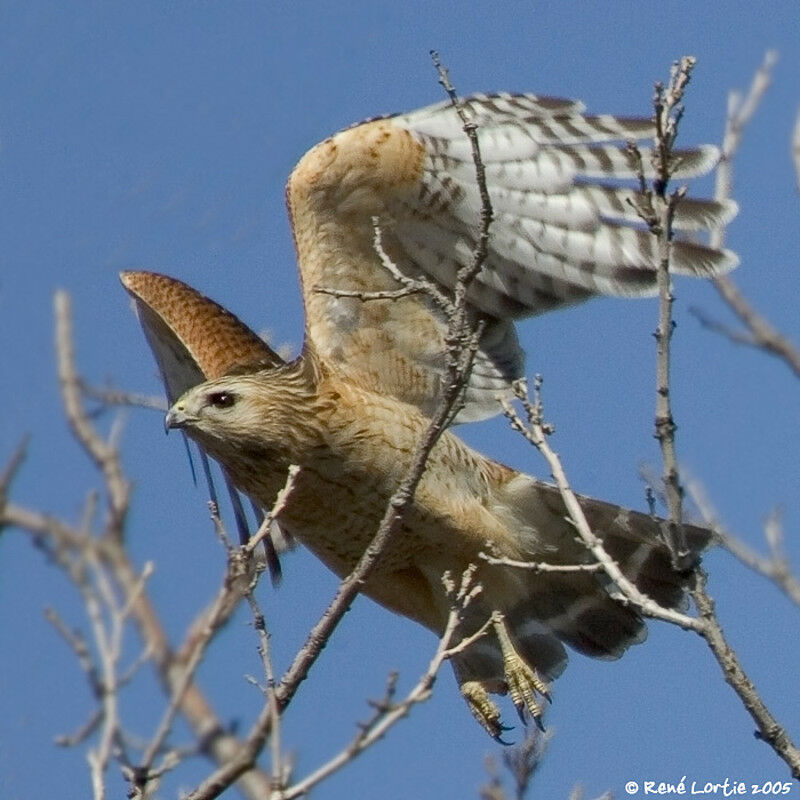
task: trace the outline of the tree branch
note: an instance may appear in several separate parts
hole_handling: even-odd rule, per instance
[[[670,381],[668,344],[672,329],[671,308],[672,299],[669,277],[669,253],[675,193],[664,203],[669,172],[665,170],[656,180],[653,192],[663,201],[658,225],[650,228],[659,241],[659,326],[656,338],[658,371],[657,392],[657,436],[661,445],[666,490],[671,524],[680,530],[682,521],[681,510],[682,489],[678,480],[677,457],[674,445],[674,423],[669,403]],[[726,681],[735,691],[758,727],[759,734],[789,766],[793,777],[800,778],[800,753],[769,711],[742,667],[735,652],[727,642],[715,611],[713,601],[706,591],[706,574],[698,567],[691,574],[690,593],[696,605],[702,624],[695,629],[705,640],[722,670]],[[684,59],[673,75],[667,95],[657,90],[656,103],[656,118],[665,120],[657,126],[657,150],[664,153],[664,163],[668,164],[681,113],[672,111],[688,80],[688,72],[683,79],[680,74],[695,63]],[[758,100],[752,100],[743,106],[746,113],[751,114]],[[658,433],[659,418],[667,421],[663,436]],[[754,85],[766,86],[764,75],[754,81]],[[714,245],[721,245],[721,237]]]
[[[713,320],[701,310],[695,308],[689,309],[705,327],[727,336],[731,341],[755,347],[780,359],[791,369],[795,376],[800,377],[800,349],[758,312],[728,275],[719,275],[711,281],[724,301],[743,325],[743,329],[737,330]],[[777,59],[776,51],[767,51],[745,95],[733,90],[729,96],[728,109],[722,147],[722,155],[716,172],[715,189],[715,199],[722,201],[730,199],[733,181],[733,159],[740,145],[745,130],[761,103],[771,83],[773,69]],[[712,231],[710,241],[711,247],[720,248],[724,245],[725,232],[722,227]],[[800,143],[800,115],[794,138]]]

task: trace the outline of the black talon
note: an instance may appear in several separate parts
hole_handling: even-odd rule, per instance
[[[537,726],[542,733],[545,733],[545,728],[542,721],[540,716],[536,715],[537,716],[533,716],[533,718]]]
[[[552,704],[552,697],[550,692],[548,691],[543,691],[539,693],[542,695],[540,696],[544,697],[549,704]]]
[[[496,742],[504,746],[511,746],[515,743],[513,742],[508,742],[502,739],[499,734],[493,737]]]
[[[519,706],[515,705],[515,708],[519,717],[519,718],[523,725],[527,727],[527,718],[526,718],[524,706],[520,704]]]

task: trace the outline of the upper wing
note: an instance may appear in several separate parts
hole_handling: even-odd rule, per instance
[[[258,336],[236,317],[221,306],[180,281],[163,275],[140,271],[127,271],[120,274],[120,281],[133,299],[136,312],[160,371],[170,406],[188,389],[203,382],[236,372],[251,372],[284,364],[283,360]],[[226,474],[226,481],[240,536],[245,541],[249,533],[245,512],[238,494]],[[269,569],[275,581],[280,575],[280,566],[271,539],[264,538]],[[200,448],[200,455],[212,500],[217,500],[206,453]],[[254,505],[254,510],[259,521],[263,518],[261,510]]]
[[[400,288],[378,255],[379,248],[405,276],[433,278],[442,287],[452,288],[458,267],[470,263],[479,230],[480,199],[469,142],[454,108],[447,102],[404,115],[370,121],[338,133],[307,152],[290,177],[287,194],[299,260],[307,318],[306,341],[325,362],[372,389],[395,396],[430,413],[438,400],[446,326],[442,312],[423,294],[380,300],[323,293],[320,289],[367,293]],[[490,416],[499,410],[495,395],[522,373],[523,359],[512,321],[598,295],[648,295],[656,292],[656,244],[628,201],[635,195],[636,166],[624,143],[654,135],[651,120],[585,115],[579,103],[529,95],[476,95],[462,104],[476,124],[494,214],[488,257],[468,296],[474,316],[487,324],[459,421]],[[735,254],[676,239],[671,261],[674,272],[710,276],[736,266]],[[677,208],[675,231],[696,231],[726,224],[737,211],[734,203],[685,199]],[[717,163],[718,150],[710,146],[675,152],[674,176],[684,178],[707,172]],[[650,165],[649,150],[641,148],[643,164]]]
[[[224,308],[180,281],[163,275],[141,271],[127,271],[120,274],[120,280],[133,299],[136,312],[161,373],[170,406],[189,388],[232,372],[253,371],[285,363],[260,337]]]

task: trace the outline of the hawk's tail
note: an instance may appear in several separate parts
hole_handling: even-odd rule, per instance
[[[616,659],[631,645],[643,641],[647,635],[644,621],[636,608],[615,598],[618,589],[602,569],[595,571],[559,572],[533,572],[525,584],[525,595],[505,613],[522,656],[538,667],[543,660],[559,670],[564,667],[553,663],[551,643],[545,644],[542,636],[548,632],[581,653],[595,658]],[[669,549],[664,542],[665,520],[579,495],[579,500],[590,527],[626,577],[646,596],[665,607],[682,608],[686,606],[686,572],[674,568]],[[521,524],[519,530],[523,545],[533,561],[564,565],[588,565],[594,562],[593,556],[578,538],[557,487],[520,475],[506,487],[515,496],[514,511]],[[697,556],[709,545],[712,535],[709,530],[686,524],[684,530],[689,550]]]

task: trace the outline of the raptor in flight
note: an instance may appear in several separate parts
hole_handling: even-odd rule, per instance
[[[287,200],[297,250],[306,316],[303,354],[287,364],[233,315],[178,280],[146,272],[123,273],[172,402],[166,424],[184,431],[221,466],[232,485],[269,510],[293,463],[300,468],[278,523],[341,577],[350,571],[370,541],[441,395],[447,323],[441,308],[425,292],[375,300],[372,293],[399,289],[400,283],[380,258],[385,255],[403,276],[433,280],[444,293],[453,288],[458,269],[471,261],[479,228],[480,199],[470,147],[455,108],[447,102],[407,114],[370,121],[336,134],[307,152],[288,179]],[[480,455],[447,431],[436,444],[401,528],[370,575],[363,592],[382,605],[441,634],[450,609],[440,578],[476,563],[483,590],[460,622],[461,637],[475,631],[496,611],[503,613],[501,628],[471,644],[452,661],[461,692],[487,732],[500,736],[500,713],[488,693],[509,691],[519,711],[541,714],[537,696],[566,666],[565,645],[594,658],[615,658],[646,635],[638,611],[611,598],[608,581],[593,572],[534,572],[483,561],[478,553],[489,550],[511,559],[564,564],[587,563],[591,556],[576,539],[557,489]],[[462,104],[476,124],[494,213],[487,260],[468,293],[470,315],[484,328],[458,422],[498,414],[498,397],[522,373],[523,361],[513,321],[600,295],[642,296],[656,293],[656,245],[628,200],[636,194],[636,165],[624,142],[653,136],[651,120],[586,114],[579,103],[530,95],[475,95]],[[683,599],[682,576],[674,571],[655,518],[582,497],[587,520],[628,578],[660,604],[673,607]],[[733,203],[686,199],[677,207],[671,265],[674,272],[708,277],[734,267],[736,256],[682,236],[725,224],[736,213]],[[719,154],[712,146],[674,152],[673,175],[685,179],[712,169]],[[707,532],[688,527],[688,540],[699,551],[707,541]]]

